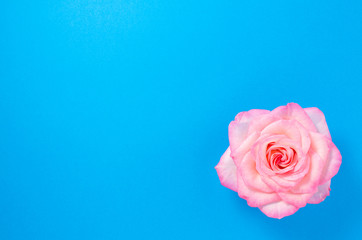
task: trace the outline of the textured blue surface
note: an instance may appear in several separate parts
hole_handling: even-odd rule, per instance
[[[361,237],[362,161],[362,121],[362,5],[360,1],[175,1],[171,0],[117,1],[15,1],[1,1],[0,13],[0,239],[242,239],[306,239],[348,239]],[[305,107],[317,106],[324,112],[334,141],[342,153],[343,161],[339,174],[332,181],[331,194],[323,203],[302,208],[294,215],[281,220],[269,219],[257,209],[251,208],[233,192],[221,186],[214,167],[228,145],[227,126],[238,112],[256,108],[271,109],[294,101]]]

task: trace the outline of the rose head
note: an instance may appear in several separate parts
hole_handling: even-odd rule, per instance
[[[258,208],[266,215],[273,218],[282,218],[295,213],[299,208],[304,207],[308,203],[316,204],[321,202],[329,195],[331,179],[338,171],[341,164],[341,156],[339,151],[332,141],[324,115],[318,108],[302,108],[297,104],[291,103],[287,105],[279,107],[271,111],[256,109],[239,113],[229,125],[229,147],[222,156],[216,168],[221,184],[237,192],[240,197],[246,200],[249,206]]]

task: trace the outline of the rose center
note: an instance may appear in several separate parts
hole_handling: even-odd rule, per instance
[[[273,142],[268,144],[266,154],[266,158],[268,162],[269,167],[275,172],[278,173],[285,173],[292,170],[294,167],[296,163],[297,159],[295,155],[296,155],[296,153],[294,149],[288,146],[279,145]]]

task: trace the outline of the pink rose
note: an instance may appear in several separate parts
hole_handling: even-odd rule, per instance
[[[240,197],[246,200],[249,206],[258,208],[266,215],[273,218],[281,218],[294,214],[299,208],[304,207],[307,203],[316,204],[320,203],[329,195],[331,179],[338,171],[341,164],[341,154],[332,141],[324,115],[318,108],[301,108],[298,104],[290,103],[288,105],[279,107],[271,111],[256,109],[239,113],[229,125],[229,139],[230,145],[221,158],[216,169],[222,185],[237,192]]]

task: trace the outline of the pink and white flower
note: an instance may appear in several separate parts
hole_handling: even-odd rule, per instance
[[[281,218],[294,214],[299,208],[304,207],[307,203],[314,204],[320,203],[329,195],[331,179],[338,171],[341,164],[341,154],[333,142],[323,113],[317,108],[303,108],[294,102],[285,106],[281,106],[271,111],[256,109],[239,113],[229,125],[229,139],[230,145],[222,156],[216,168],[219,177],[222,185],[237,192],[240,197],[246,200],[249,206],[258,208],[266,215],[273,218]]]

